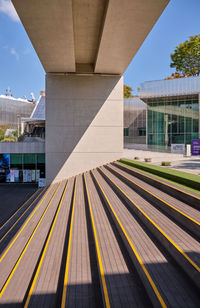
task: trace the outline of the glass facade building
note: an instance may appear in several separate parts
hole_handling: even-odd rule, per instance
[[[35,104],[34,103],[24,99],[18,99],[8,96],[0,95],[0,127],[13,128],[17,128],[19,124],[21,117],[30,117],[31,114],[35,106]]]
[[[172,144],[191,144],[193,139],[199,139],[199,104],[200,82],[200,77],[188,77],[178,79],[147,82],[142,84],[140,93],[141,97],[147,104],[147,143],[149,148],[169,151]]]
[[[12,183],[12,182],[19,183],[24,183],[22,182],[30,183],[34,183],[38,182],[40,178],[45,178],[45,154],[41,153],[35,154],[32,153],[28,154],[22,154],[15,153],[11,154],[0,154],[0,182],[5,182]]]
[[[146,144],[146,103],[145,103],[138,97],[134,97],[132,98],[124,99],[124,143],[125,147],[131,147],[131,145],[136,144]]]
[[[147,120],[148,124],[148,145],[169,146],[172,144],[191,144],[192,139],[197,139],[199,135],[199,117],[198,100],[198,96],[193,96],[171,97],[165,98],[149,99],[148,102]]]
[[[15,170],[39,170],[40,176],[41,178],[45,178],[45,154],[10,154],[10,169]]]
[[[41,179],[45,179],[45,141],[42,132],[44,131],[45,119],[45,102],[42,95],[40,98],[40,103],[35,104],[23,99],[16,99],[12,97],[7,97],[0,95],[0,162],[0,182],[15,183],[40,183]],[[22,120],[24,118],[31,122],[31,128],[33,125],[33,132],[31,131],[28,135],[18,136],[17,140],[14,140],[12,133],[12,129],[17,129],[17,135],[20,135],[20,130],[24,130],[25,124]],[[7,136],[8,130],[11,135]],[[31,136],[36,131],[33,137]]]

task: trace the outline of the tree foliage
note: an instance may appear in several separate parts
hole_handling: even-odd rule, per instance
[[[196,35],[194,36],[190,36],[189,39],[182,43],[177,46],[174,51],[175,52],[170,55],[172,61],[170,65],[170,67],[175,67],[177,72],[183,74],[183,76],[199,76],[200,74],[200,35]]]
[[[176,71],[175,73],[172,73],[172,75],[164,79],[167,80],[171,79],[184,78],[188,76],[189,75],[182,74],[182,75]]]
[[[133,97],[132,92],[133,90],[130,86],[124,85],[124,98],[129,98]]]
[[[17,138],[15,137],[6,137],[2,140],[0,141],[2,142],[17,142]]]
[[[0,129],[0,142],[4,139],[4,135],[5,133],[3,129]]]

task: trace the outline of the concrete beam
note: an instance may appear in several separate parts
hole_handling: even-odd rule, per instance
[[[61,0],[57,1],[53,0],[12,0],[14,6],[31,41],[46,72],[75,72],[74,36],[73,27],[72,4],[72,0]]]
[[[103,28],[98,52],[94,71],[97,73],[104,73],[123,74],[127,67],[149,33],[169,1],[167,0],[122,0],[109,0],[107,11]]]
[[[166,6],[169,0],[63,0],[13,0],[13,3],[46,72],[63,72],[121,74],[125,71],[128,65]]]

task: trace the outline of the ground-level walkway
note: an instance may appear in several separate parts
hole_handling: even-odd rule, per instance
[[[133,158],[135,157],[139,157],[139,161],[143,161],[144,163],[144,158],[152,158],[152,162],[150,163],[157,165],[161,165],[162,160],[163,161],[167,161],[171,162],[171,166],[170,168],[199,175],[200,175],[200,156],[195,156],[187,157],[181,154],[168,153],[162,152],[156,152],[144,150],[132,149],[124,149],[123,154],[123,158],[135,159]]]

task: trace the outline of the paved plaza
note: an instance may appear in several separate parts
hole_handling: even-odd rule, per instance
[[[171,167],[164,167],[166,168],[170,168],[175,169],[181,171],[192,173],[198,175],[200,175],[200,156],[195,156],[187,157],[181,154],[177,154],[160,152],[154,152],[146,150],[130,149],[124,149],[123,154],[123,158],[134,159],[134,157],[139,157],[139,161],[144,162],[144,158],[152,158],[152,164],[160,166],[162,161],[167,161],[171,162]]]

